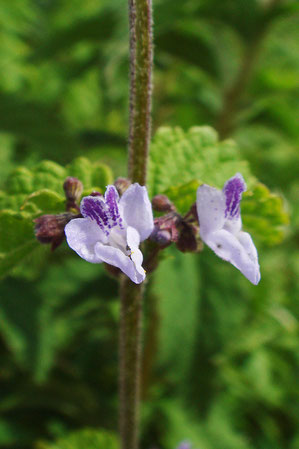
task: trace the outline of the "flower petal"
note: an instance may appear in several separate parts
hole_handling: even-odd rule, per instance
[[[70,221],[65,227],[65,233],[67,242],[70,247],[81,257],[87,261],[93,263],[101,263],[102,261],[95,252],[95,245],[99,242],[106,242],[107,238],[101,229],[96,222],[91,220],[88,218],[78,218]]]
[[[242,193],[246,190],[246,184],[243,177],[239,172],[234,177],[230,178],[225,184],[223,188],[223,192],[225,196],[226,205],[225,210],[225,217],[232,220],[238,218],[240,215],[240,202],[242,197]]]
[[[129,226],[127,229],[127,244],[129,247],[131,251],[131,255],[130,256],[135,265],[135,267],[139,277],[142,278],[142,279],[141,283],[144,279],[145,277],[145,271],[142,266],[143,259],[143,255],[141,251],[139,250],[140,238],[139,234],[137,230]]]
[[[241,243],[236,236],[225,230],[220,230],[209,234],[205,242],[219,257],[229,262],[242,272],[243,275],[251,282],[256,285],[260,279],[260,271],[258,262],[252,247],[254,244],[249,242],[248,237],[243,236],[247,233],[241,233]],[[244,242],[246,247],[242,246]]]
[[[255,285],[260,281],[261,277],[260,273],[260,269],[258,261],[258,254],[255,246],[251,237],[249,233],[245,232],[240,232],[238,236],[238,239],[241,244],[246,252],[248,256],[256,266],[256,277],[255,282],[253,282]]]
[[[119,200],[119,195],[114,185],[108,185],[106,189],[105,196],[105,200],[107,208],[108,208],[110,220],[110,224],[112,227],[118,225],[123,230],[122,219],[120,216],[118,204]]]
[[[224,226],[225,218],[225,198],[223,193],[219,190],[210,186],[203,184],[197,190],[197,199],[196,204],[200,227],[200,234],[204,241],[209,233],[214,231],[219,230]]]
[[[145,275],[142,277],[137,271],[134,262],[127,256],[118,248],[102,244],[102,243],[98,242],[95,246],[95,252],[98,258],[105,262],[109,264],[118,267],[125,274],[135,283],[137,284],[141,283],[144,279]]]
[[[109,235],[108,225],[109,221],[109,217],[107,209],[104,198],[101,196],[87,196],[82,199],[80,206],[80,211],[84,218],[88,218],[96,222],[100,229],[107,235]]]
[[[121,198],[119,204],[120,213],[128,227],[131,226],[137,230],[140,236],[141,241],[145,240],[151,233],[154,227],[153,218],[152,208],[151,203],[149,199],[146,187],[142,186],[136,183],[130,186],[125,192]]]

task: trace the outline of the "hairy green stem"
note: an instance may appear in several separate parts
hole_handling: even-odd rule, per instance
[[[142,185],[146,185],[147,164],[151,126],[151,120],[150,116],[151,106],[152,72],[152,59],[153,55],[152,34],[152,9],[151,0],[129,0],[130,49],[130,115],[129,138],[129,176],[132,182],[137,182]]]
[[[143,295],[143,284],[135,285],[129,278],[123,277],[121,281],[121,304],[120,327],[120,425],[121,449],[138,449],[138,440],[140,389],[141,346],[142,299]]]
[[[152,19],[151,0],[129,0],[130,44],[130,114],[129,137],[129,155],[128,168],[129,176],[132,182],[137,182],[141,185],[146,185],[147,165],[151,126],[151,119],[150,115],[151,107],[152,45]],[[137,449],[139,437],[139,418],[141,363],[141,337],[143,285],[136,285],[128,277],[122,277],[121,283],[120,342],[119,346],[120,368],[120,427],[121,449]]]

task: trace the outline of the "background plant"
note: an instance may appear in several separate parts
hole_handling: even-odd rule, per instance
[[[213,132],[207,132],[209,154],[202,164],[210,167],[211,182],[220,187],[225,173],[217,176],[225,160],[217,161],[217,156],[225,154],[228,161],[247,160],[254,175],[278,193],[283,193],[292,219],[284,244],[268,248],[266,244],[280,241],[283,217],[279,216],[277,229],[271,217],[271,233],[267,220],[253,225],[261,262],[263,281],[257,289],[250,285],[206,249],[198,256],[176,254],[170,249],[160,266],[145,303],[146,322],[143,396],[145,403],[143,421],[143,446],[175,447],[180,440],[189,439],[197,448],[296,448],[298,444],[298,309],[296,299],[298,295],[298,216],[294,206],[299,184],[296,178],[298,135],[296,112],[299,108],[297,43],[299,18],[295,2],[225,1],[216,9],[214,1],[174,3],[164,0],[155,2],[155,86],[153,128],[179,125],[186,131],[159,131],[152,143],[152,192],[170,189],[174,200],[178,197],[176,187],[184,183],[192,189],[194,177],[175,184],[176,175],[163,187],[155,171],[155,145],[166,150],[168,140],[180,150],[190,127],[204,124],[216,127],[222,137],[232,137],[237,141],[239,150],[229,144],[219,150]],[[62,179],[65,174],[80,175],[87,188],[103,187],[114,178],[106,166],[100,165],[101,177],[94,178],[88,161],[74,159],[83,153],[92,163],[109,164],[117,177],[126,173],[128,38],[126,4],[118,0],[80,3],[26,1],[0,6],[1,34],[0,47],[2,74],[0,84],[1,172],[1,208],[12,210],[1,229],[1,261],[12,261],[1,274],[11,273],[1,284],[1,402],[0,441],[3,448],[31,448],[76,429],[100,427],[108,432],[116,428],[117,357],[116,353],[118,320],[117,284],[103,273],[101,268],[77,259],[63,246],[52,256],[45,247],[34,247],[35,256],[26,256],[28,248],[18,248],[19,254],[6,255],[6,231],[14,223],[15,209],[27,202],[21,214],[25,231],[32,233],[28,223],[40,210],[39,200],[53,212],[61,207]],[[24,257],[23,263],[10,272],[15,260]],[[62,165],[41,163],[45,159],[51,159]],[[42,195],[26,200],[33,190]],[[182,283],[177,275],[179,270],[187,281]],[[11,178],[20,180],[13,186]],[[183,350],[178,351],[178,339]]]

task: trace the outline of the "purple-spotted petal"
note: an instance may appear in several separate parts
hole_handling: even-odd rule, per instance
[[[129,226],[127,229],[127,244],[131,251],[131,255],[130,256],[135,266],[136,270],[142,281],[145,279],[145,271],[142,266],[143,258],[142,252],[139,250],[140,238],[139,234],[137,230]]]
[[[221,258],[229,262],[242,272],[243,275],[251,282],[256,285],[260,279],[260,272],[258,262],[254,256],[255,254],[252,250],[252,248],[247,238],[242,235],[240,240],[234,235],[226,230],[219,230],[208,235],[207,239],[204,240],[207,245]],[[243,235],[247,233],[239,233]]]
[[[121,228],[123,228],[122,219],[119,212],[118,201],[119,203],[119,195],[114,185],[108,185],[105,194],[105,199],[106,205],[108,209],[110,219],[115,227],[117,225]]]
[[[120,213],[123,218],[126,225],[135,228],[138,232],[140,236],[140,240],[142,241],[149,237],[154,227],[153,218],[152,208],[151,203],[149,199],[146,187],[142,186],[136,183],[130,186],[125,192],[121,198],[119,204]]]
[[[225,208],[225,198],[223,194],[220,190],[204,184],[199,187],[197,191],[197,199],[196,204],[200,227],[200,234],[203,239],[210,233],[220,229],[224,226],[225,218],[224,214]]]
[[[234,177],[230,178],[225,184],[223,188],[223,192],[225,196],[225,217],[229,219],[238,219],[240,215],[240,202],[242,197],[242,193],[246,190],[246,185],[242,175],[238,172]]]
[[[105,262],[109,264],[117,267],[125,274],[135,283],[137,284],[141,283],[144,279],[144,277],[140,276],[136,270],[134,262],[118,248],[112,246],[104,245],[98,242],[95,246],[95,252],[98,258]]]
[[[104,197],[96,196],[87,196],[82,199],[80,206],[81,213],[84,218],[88,218],[96,223],[103,232],[107,235],[109,234],[108,225],[109,227],[109,216],[105,202]]]
[[[95,245],[99,242],[105,243],[107,240],[107,238],[99,226],[93,221],[88,218],[78,218],[70,221],[65,227],[65,233],[67,242],[70,247],[81,257],[87,261],[93,263],[101,263],[102,261],[95,252]]]
[[[113,228],[117,227],[123,229],[122,219],[119,212],[118,203],[118,194],[114,186],[108,186],[104,197],[100,196],[88,196],[83,198],[81,202],[80,208],[81,212],[84,217],[89,219],[95,221],[104,233],[108,236]]]

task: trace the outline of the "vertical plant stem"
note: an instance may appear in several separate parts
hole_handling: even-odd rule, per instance
[[[146,185],[147,164],[151,126],[151,120],[150,116],[151,106],[152,70],[152,9],[151,0],[129,0],[130,49],[130,113],[129,136],[129,176],[132,182],[137,182],[142,185]]]
[[[141,333],[143,284],[137,285],[131,282],[129,278],[123,276],[121,286],[120,352],[120,423],[121,449],[137,449],[139,434],[138,430],[139,424],[140,381],[141,353]]]
[[[142,185],[146,185],[147,165],[151,125],[150,111],[151,106],[152,46],[152,21],[151,0],[129,0],[130,44],[130,113],[129,136],[129,155],[128,168],[129,176],[132,182],[137,182]],[[143,290],[143,285],[136,285],[128,277],[123,277],[121,283],[120,343],[119,347],[120,365],[120,427],[121,449],[137,449],[139,436],[139,414],[140,392],[142,306]]]

